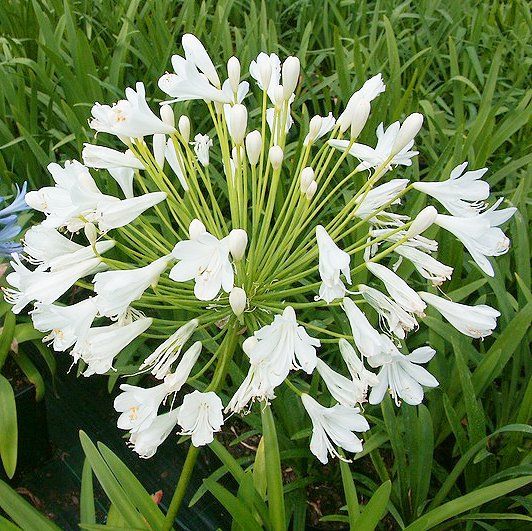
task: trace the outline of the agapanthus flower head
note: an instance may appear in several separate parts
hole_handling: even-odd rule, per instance
[[[299,395],[313,425],[310,449],[323,464],[341,451],[361,452],[362,442],[355,433],[370,429],[359,406],[381,402],[388,389],[397,403],[420,404],[426,388],[439,384],[422,365],[436,354],[429,345],[403,355],[397,346],[423,324],[428,304],[465,335],[480,339],[494,331],[498,311],[488,306],[458,304],[428,292],[432,283],[444,290],[456,264],[445,265],[438,257],[438,240],[427,237],[442,228],[456,236],[487,275],[494,272],[486,257],[505,253],[510,244],[500,227],[516,211],[512,208],[483,208],[490,192],[481,170],[465,172],[465,163],[454,169],[448,181],[410,183],[408,168],[418,153],[413,146],[423,134],[423,116],[415,112],[391,124],[380,123],[374,136],[368,128],[386,95],[382,74],[357,82],[348,102],[322,101],[329,114],[315,108],[307,124],[293,118],[303,77],[298,57],[262,52],[247,65],[237,57],[228,58],[226,70],[216,67],[204,44],[188,33],[158,84],[161,91],[147,98],[142,81],[126,91],[126,98],[113,105],[95,103],[90,124],[99,139],[83,146],[83,162],[50,163],[51,185],[26,193],[26,204],[43,214],[43,222],[28,231],[13,261],[5,296],[17,313],[33,302],[32,321],[56,351],[70,350],[75,362],[83,360],[85,376],[120,370],[121,375],[141,376],[134,386],[121,380],[121,392],[116,402],[120,428],[130,431],[130,444],[141,457],[151,457],[172,431],[190,436],[194,446],[209,444],[224,425],[223,412],[242,415],[288,391]],[[16,237],[13,216],[22,209],[21,191],[10,208],[0,211],[1,238]],[[174,102],[198,100],[193,117],[178,113]],[[106,144],[110,134],[120,138],[126,148]],[[165,100],[156,113],[150,97]],[[149,372],[160,382],[154,385],[141,377]],[[416,209],[428,199],[437,203]],[[248,69],[252,83],[242,80]],[[409,198],[423,192],[420,202]],[[119,186],[118,197],[108,194]],[[437,213],[441,204],[449,214]]]

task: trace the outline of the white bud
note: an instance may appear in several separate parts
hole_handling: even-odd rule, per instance
[[[97,230],[94,224],[92,223],[88,223],[84,225],[84,232],[87,239],[91,245],[95,244],[97,240]]]
[[[436,219],[438,213],[435,207],[431,206],[428,206],[421,211],[420,211],[416,217],[413,221],[406,233],[406,237],[412,238],[422,233],[432,225]]]
[[[260,63],[260,77],[263,88],[264,86],[264,91],[268,90],[271,78],[272,73],[272,69],[270,61],[264,61]]]
[[[236,104],[230,108],[229,132],[233,141],[236,145],[240,145],[243,142],[246,130],[248,117],[247,110],[245,106],[241,104]]]
[[[238,317],[243,313],[246,307],[247,303],[247,298],[244,289],[237,287],[233,287],[229,295],[229,303],[234,314]]]
[[[153,135],[153,152],[155,160],[160,167],[162,168],[164,165],[165,158],[166,138],[165,134],[158,133]]]
[[[228,243],[229,250],[232,256],[235,261],[239,261],[243,258],[247,245],[248,241],[248,237],[246,231],[242,229],[233,229],[230,233]]]
[[[250,165],[255,166],[258,162],[262,148],[262,140],[261,133],[256,130],[249,133],[246,137],[246,142],[245,140],[246,147],[246,151]]]
[[[282,149],[279,145],[275,145],[270,148],[269,153],[269,159],[272,166],[275,171],[280,168],[283,162],[284,154]]]
[[[192,240],[197,240],[200,236],[206,232],[206,228],[204,224],[198,219],[193,219],[190,224],[189,227],[189,238]]]
[[[408,144],[412,141],[421,129],[424,119],[422,114],[418,113],[413,113],[406,118],[401,126],[391,150],[391,155],[394,155],[398,153]]]
[[[284,62],[282,68],[282,82],[284,89],[284,99],[287,100],[291,97],[295,90],[298,82],[300,70],[300,62],[298,58],[293,56],[289,56]]]
[[[282,85],[278,85],[274,88],[273,95],[273,102],[277,108],[280,108],[284,100],[284,90]]]
[[[351,120],[351,125],[350,135],[352,139],[356,139],[365,126],[369,116],[371,108],[369,101],[364,99],[360,99],[355,105],[352,113]]]
[[[258,339],[254,336],[250,336],[243,341],[242,348],[247,355],[250,356],[252,352],[258,344]]]
[[[234,93],[237,93],[239,84],[240,78],[241,69],[239,61],[236,57],[232,56],[228,61],[227,66],[228,76],[230,83],[232,89]]]
[[[301,173],[300,188],[301,193],[306,193],[309,187],[314,180],[314,175],[315,177],[314,170],[310,167],[305,167],[302,171]]]
[[[308,200],[312,199],[317,190],[317,182],[313,180],[308,187],[306,191],[306,196]]]
[[[309,127],[309,132],[307,136],[308,142],[308,143],[312,143],[317,137],[320,131],[322,124],[322,117],[318,115],[316,115],[310,120]]]
[[[188,143],[190,138],[190,121],[188,117],[184,115],[182,115],[179,119],[178,124],[178,128],[181,135],[185,143]]]
[[[236,163],[238,159],[238,150],[236,146],[232,148],[231,152],[231,156],[235,164],[237,164]]]
[[[166,124],[172,126],[170,127],[175,127],[175,118],[174,113],[170,105],[166,104],[161,106],[160,110],[160,114],[162,121]]]

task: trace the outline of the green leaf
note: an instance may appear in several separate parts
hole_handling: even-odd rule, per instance
[[[386,481],[377,489],[363,510],[360,516],[356,519],[355,524],[351,526],[351,529],[355,529],[358,531],[373,531],[377,526],[386,512],[386,508],[390,499],[391,487],[391,481]]]
[[[0,370],[4,364],[11,347],[15,331],[16,323],[16,317],[9,309],[5,315],[2,332],[0,336]]]
[[[21,531],[21,528],[14,524],[10,521],[0,515],[0,528],[4,531]]]
[[[264,437],[261,437],[257,450],[253,467],[253,485],[263,500],[267,499],[266,498],[267,485],[266,474],[266,463],[264,443]]]
[[[15,472],[17,463],[18,439],[17,414],[15,398],[13,390],[10,383],[5,377],[0,374],[0,455],[6,473],[9,478],[12,478]]]
[[[345,460],[340,460],[340,465],[343,487],[344,493],[345,495],[350,524],[352,528],[360,515],[360,510],[357,493],[349,465]]]
[[[92,471],[89,461],[85,458],[82,472],[80,500],[80,524],[92,524],[96,523],[93,486]]]

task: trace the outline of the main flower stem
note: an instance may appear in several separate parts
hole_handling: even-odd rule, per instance
[[[191,444],[188,451],[187,456],[171,501],[162,527],[162,531],[170,531],[177,515],[187,490],[199,453],[199,449]],[[235,320],[231,320],[228,324],[228,331],[220,348],[221,354],[217,364],[213,378],[206,391],[218,391],[224,381],[233,355],[238,341],[238,324]]]

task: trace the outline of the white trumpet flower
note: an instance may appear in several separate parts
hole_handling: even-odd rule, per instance
[[[396,196],[405,189],[409,182],[409,179],[393,179],[374,188],[357,198],[354,213],[359,219],[364,219],[370,216],[385,205],[389,203],[391,205],[400,203],[400,199],[396,199]],[[382,211],[381,215],[386,213]],[[374,217],[371,221],[375,221]]]
[[[46,269],[50,268],[54,260],[65,255],[70,255],[83,249],[83,246],[74,242],[61,234],[55,229],[51,227],[44,226],[41,224],[32,226],[24,235],[23,248],[26,257],[28,261],[34,264],[41,265]]]
[[[323,361],[318,359],[316,369],[324,381],[332,397],[341,404],[348,407],[355,407],[357,403],[364,402],[366,389],[359,381],[349,379],[333,370]]]
[[[310,450],[323,464],[327,464],[329,455],[343,459],[339,454],[335,446],[338,446],[349,452],[358,453],[363,449],[362,442],[353,432],[364,432],[370,429],[368,422],[360,413],[360,408],[352,408],[339,404],[329,408],[323,406],[307,394],[302,394],[301,399],[303,404],[312,421],[313,430],[310,445]]]
[[[440,313],[458,330],[465,335],[475,338],[483,338],[491,335],[497,324],[497,319],[501,313],[489,306],[483,304],[472,306],[456,303],[447,299],[425,292],[418,293],[423,299],[426,302]]]
[[[453,272],[453,268],[440,262],[428,254],[412,246],[406,244],[397,246],[394,250],[397,254],[409,260],[423,277],[431,281],[436,286],[440,285],[451,278]]]
[[[345,297],[342,303],[342,307],[348,318],[352,332],[353,338],[356,345],[362,355],[369,358],[380,353],[380,334],[371,325],[364,314],[351,299]]]
[[[359,383],[363,391],[363,397],[366,397],[368,386],[375,386],[378,382],[377,376],[372,372],[365,368],[364,364],[357,354],[353,346],[348,341],[343,338],[339,339],[339,349],[353,380]]]
[[[145,169],[143,163],[129,149],[123,152],[102,146],[85,143],[82,153],[83,162],[87,167],[92,168],[104,169],[129,168],[141,170]]]

